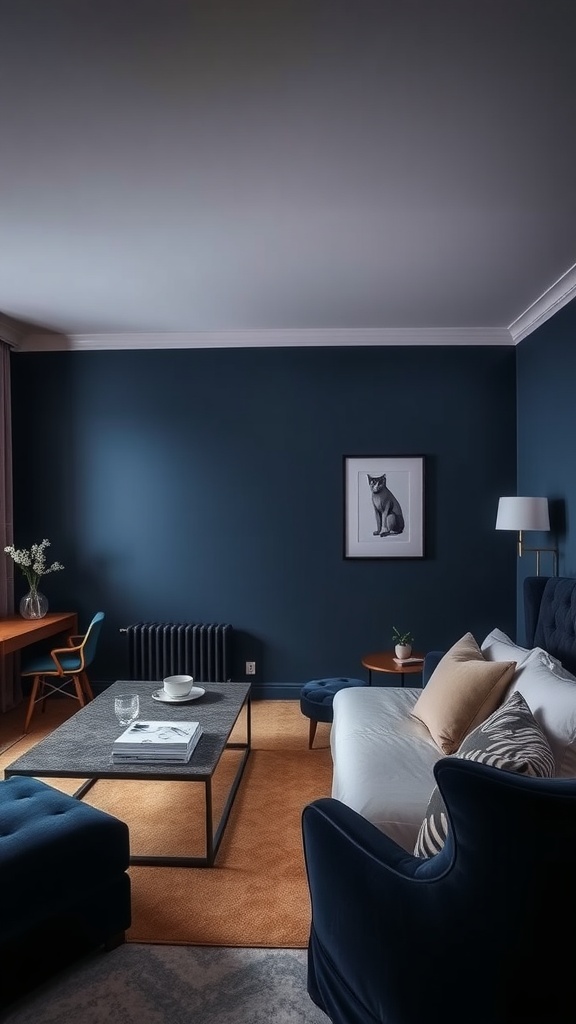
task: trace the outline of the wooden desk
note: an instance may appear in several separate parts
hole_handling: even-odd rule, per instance
[[[401,678],[401,685],[404,685],[404,674],[421,673],[423,668],[423,656],[417,653],[413,653],[412,657],[422,657],[422,662],[416,663],[402,664],[395,660],[395,655],[391,652],[382,652],[364,655],[362,659],[362,665],[368,669],[368,676],[369,686],[372,683],[372,671],[396,674],[400,674]]]
[[[67,612],[60,613],[49,613],[41,619],[26,620],[17,614],[0,619],[0,655],[7,655],[39,641],[60,634],[67,636],[78,634],[78,626],[77,613]]]

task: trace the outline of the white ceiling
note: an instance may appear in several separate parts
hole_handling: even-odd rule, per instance
[[[0,305],[6,337],[16,319],[21,347],[130,347],[201,344],[513,343],[576,293],[576,4],[570,0],[151,0],[0,0]]]

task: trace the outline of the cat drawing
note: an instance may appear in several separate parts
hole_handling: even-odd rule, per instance
[[[374,536],[381,536],[396,535],[404,532],[405,524],[401,507],[398,501],[386,484],[386,474],[374,477],[367,473],[368,482],[371,491],[376,520],[377,528],[374,532]]]

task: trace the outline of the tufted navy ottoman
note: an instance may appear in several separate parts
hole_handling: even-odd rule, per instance
[[[13,777],[0,782],[0,946],[0,1005],[5,1005],[77,957],[99,946],[110,948],[122,941],[131,919],[128,827],[120,820],[32,778]]]
[[[300,695],[300,706],[302,713],[310,719],[309,738],[309,749],[312,746],[318,722],[333,722],[333,712],[332,705],[335,694],[342,689],[355,686],[367,686],[366,681],[360,679],[345,677],[333,677],[311,680],[303,685]]]

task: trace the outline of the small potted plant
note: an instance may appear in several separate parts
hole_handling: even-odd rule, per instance
[[[396,657],[400,660],[405,660],[411,656],[412,648],[413,635],[411,631],[400,632],[394,625],[392,635],[393,642],[395,646],[394,648]]]

